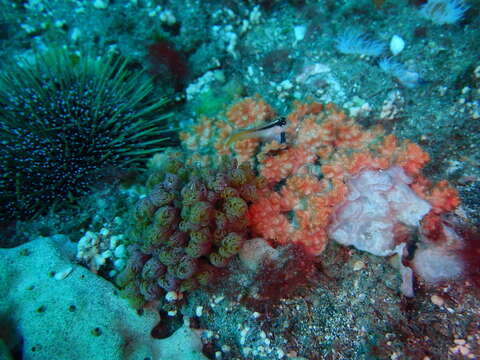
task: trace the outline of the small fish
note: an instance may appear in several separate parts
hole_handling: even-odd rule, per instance
[[[248,129],[242,130],[230,136],[227,141],[226,144],[227,147],[238,141],[253,138],[260,138],[264,140],[275,140],[282,144],[286,141],[285,137],[286,119],[282,117],[282,118],[258,128]]]

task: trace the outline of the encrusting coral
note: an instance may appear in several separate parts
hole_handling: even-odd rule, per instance
[[[184,293],[209,284],[219,268],[225,267],[233,256],[237,255],[248,234],[247,212],[249,204],[257,199],[258,193],[265,184],[261,177],[256,176],[248,163],[237,166],[236,162],[225,158],[218,166],[217,170],[185,165],[186,161],[182,153],[168,152],[163,155],[163,163],[148,177],[147,186],[150,190],[147,196],[139,200],[133,215],[132,226],[133,230],[129,237],[134,241],[128,248],[129,258],[125,269],[116,279],[117,284],[124,288],[124,295],[131,299],[134,306],[141,307],[146,302],[163,300],[166,294],[170,293],[168,299],[178,300]]]

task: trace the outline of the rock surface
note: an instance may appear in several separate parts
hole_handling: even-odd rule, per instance
[[[117,359],[144,360],[206,359],[201,352],[201,343],[192,330],[184,326],[169,338],[161,340],[150,337],[151,330],[159,320],[158,314],[147,310],[140,316],[128,305],[126,300],[119,297],[115,288],[112,284],[73,262],[74,250],[65,237],[59,236],[51,238],[40,238],[13,249],[0,249],[0,335],[11,349],[21,343],[23,359],[46,360],[62,359],[77,360],[113,360]]]

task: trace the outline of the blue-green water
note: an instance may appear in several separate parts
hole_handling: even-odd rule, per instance
[[[480,357],[480,325],[478,293],[480,284],[479,190],[480,90],[480,4],[478,0],[357,1],[271,0],[176,1],[172,0],[36,0],[0,2],[0,359],[69,360],[292,359],[472,359]]]

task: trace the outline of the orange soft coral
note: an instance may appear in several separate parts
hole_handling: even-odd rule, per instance
[[[296,103],[293,112],[287,116],[288,126],[286,132],[290,148],[269,156],[266,146],[258,156],[261,174],[266,177],[272,188],[285,180],[281,189],[287,188],[298,196],[300,201],[294,211],[290,212],[291,224],[286,231],[291,242],[302,242],[314,253],[320,252],[324,245],[326,237],[322,235],[330,224],[335,210],[346,198],[348,189],[345,183],[365,169],[374,170],[386,170],[399,164],[412,179],[411,188],[423,198],[431,202],[435,211],[449,211],[458,205],[458,198],[452,189],[441,183],[434,189],[421,175],[421,170],[429,160],[429,156],[418,145],[408,141],[398,141],[394,135],[385,136],[382,128],[363,129],[354,119],[349,118],[332,103],[325,106],[316,103],[308,104]],[[318,178],[319,174],[323,175],[323,181]],[[267,238],[266,233],[257,233]]]
[[[397,164],[403,167],[407,174],[411,176],[419,175],[421,169],[426,165],[430,159],[429,155],[418,145],[410,142],[406,142],[401,151],[398,152],[397,157]]]
[[[432,188],[430,194],[426,197],[432,205],[434,212],[438,214],[448,212],[454,210],[460,203],[460,201],[457,190],[451,187],[445,179],[439,182]]]
[[[275,118],[275,114],[272,108],[262,99],[257,94],[257,96],[241,100],[231,106],[225,115],[214,118],[201,117],[195,125],[180,133],[180,137],[182,144],[187,150],[205,153],[215,157],[210,151],[214,149],[216,154],[223,155],[228,155],[233,154],[239,163],[248,161],[253,162],[260,141],[255,138],[237,141],[233,146],[228,146],[227,143],[228,138],[237,131],[250,127],[261,126]],[[210,159],[213,164],[216,160]]]
[[[271,107],[257,94],[254,98],[246,98],[230,107],[227,113],[227,117],[230,123],[239,128],[245,128],[255,124],[267,122],[275,117],[275,113]]]
[[[305,147],[301,146],[296,147],[293,147],[279,153],[277,156],[267,157],[262,161],[262,167],[261,174],[271,183],[275,183],[290,176],[302,170],[300,169],[307,164],[315,162],[316,157],[314,153],[313,153]]]
[[[215,126],[213,124],[215,120],[205,117],[201,117],[198,122],[186,131],[180,132],[180,139],[185,148],[189,150],[196,150],[200,148],[208,146],[214,137]]]
[[[388,168],[390,165],[389,159],[382,157],[378,157],[373,154],[369,150],[365,151],[361,151],[353,154],[349,159],[346,165],[346,170],[350,175],[354,175],[358,173],[362,170],[367,168],[376,170],[381,169],[383,170]]]
[[[259,234],[278,243],[287,243],[289,239],[289,235],[292,231],[292,227],[285,214],[296,206],[297,200],[291,192],[282,191],[282,194],[270,191],[265,194],[253,204],[250,207],[248,213],[249,222],[253,231]]]
[[[441,217],[432,210],[422,219],[422,231],[425,236],[430,240],[436,242],[443,242],[445,239],[443,228],[443,223]]]
[[[276,116],[273,110],[258,94],[253,98],[246,98],[233,105],[227,112],[228,122],[231,126],[228,136],[234,132],[231,129],[239,130],[250,127],[259,126],[271,121]],[[237,159],[240,163],[253,160],[257,148],[260,142],[259,139],[252,138],[235,142],[234,148]],[[225,147],[226,141],[226,137],[223,137],[219,145]]]
[[[263,125],[276,117],[273,109],[258,95],[240,101],[230,107],[225,116],[215,120],[203,118],[201,124],[196,125],[188,135],[195,137],[195,142],[182,132],[182,141],[192,150],[201,145],[216,149],[218,154],[232,154],[241,162],[258,162],[258,172],[264,177],[269,186],[250,207],[248,214],[252,233],[278,244],[284,244],[289,242],[302,243],[310,253],[316,255],[323,251],[327,242],[327,231],[337,210],[347,197],[348,190],[347,183],[363,171],[386,171],[399,165],[410,179],[407,184],[417,195],[431,204],[433,215],[425,219],[426,232],[435,233],[439,214],[453,210],[459,204],[458,193],[445,182],[441,182],[434,186],[421,174],[422,169],[429,160],[429,156],[420,146],[409,141],[400,141],[393,135],[386,135],[380,126],[366,129],[332,104],[323,105],[315,102],[309,104],[295,103],[292,112],[286,117],[287,125],[285,130],[286,144],[279,144],[274,141],[262,144],[257,138],[239,141],[229,148],[224,144],[234,131]],[[210,136],[207,142],[201,139]]]
[[[247,139],[236,142],[234,146],[235,152],[237,155],[237,159],[239,163],[245,162],[253,160],[257,149],[260,142],[258,139]]]
[[[297,243],[305,245],[305,249],[311,254],[318,254],[322,252],[327,244],[326,227],[320,226],[312,226],[311,217],[311,212],[299,210],[294,211],[300,224],[298,227],[293,226],[287,214],[298,206],[298,198],[290,191],[283,187],[280,193],[276,192],[271,192],[266,194],[260,199],[250,206],[248,216],[252,231],[258,234],[262,234],[264,238],[271,240],[278,244]]]
[[[318,179],[318,178],[309,174],[301,176],[302,175],[296,175],[292,176],[287,179],[286,184],[287,188],[298,196],[308,196],[319,192],[323,190],[324,186]]]

